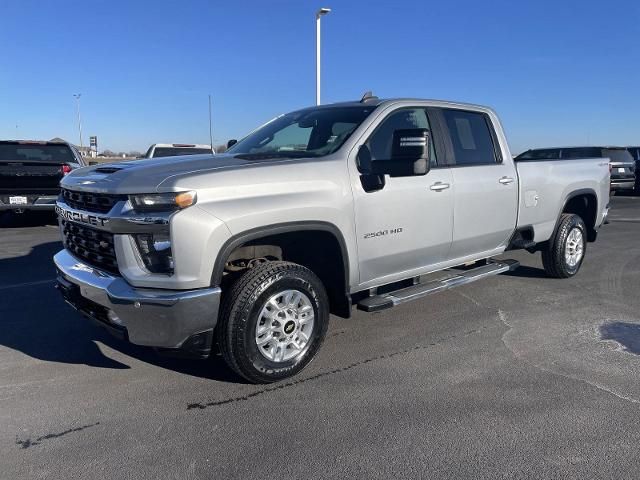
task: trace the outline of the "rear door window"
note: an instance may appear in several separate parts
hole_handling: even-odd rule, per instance
[[[8,143],[6,144],[0,144],[0,161],[28,162],[49,163],[76,163],[76,160],[71,150],[67,145],[41,144],[32,144]]]
[[[602,149],[602,156],[609,158],[613,162],[624,162],[633,163],[634,161],[633,156],[625,149],[621,149],[615,148],[617,149]]]
[[[457,166],[486,165],[497,164],[499,158],[496,154],[492,132],[486,115],[482,113],[451,109],[443,109],[442,111],[450,136],[453,150],[454,162]]]

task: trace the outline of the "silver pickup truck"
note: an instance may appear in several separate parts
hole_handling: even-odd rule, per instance
[[[297,373],[315,357],[327,330],[329,313],[348,318],[354,305],[365,311],[376,311],[515,268],[518,262],[493,259],[510,248],[541,252],[544,269],[553,277],[566,278],[577,274],[588,246],[607,217],[609,198],[609,167],[607,159],[514,162],[498,117],[491,109],[475,105],[416,99],[381,100],[367,94],[362,100],[303,109],[278,117],[234,144],[226,154],[193,156],[100,165],[75,170],[64,178],[57,208],[65,249],[55,255],[59,289],[68,303],[115,334],[135,344],[182,351],[205,357],[219,350],[232,369],[253,383],[273,382]]]

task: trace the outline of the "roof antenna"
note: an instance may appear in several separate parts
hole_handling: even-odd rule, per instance
[[[367,91],[362,97],[360,101],[360,103],[365,103],[371,100],[376,100],[379,98],[378,97],[373,95],[372,91]]]

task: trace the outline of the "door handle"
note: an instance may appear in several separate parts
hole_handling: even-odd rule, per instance
[[[436,182],[430,186],[430,189],[433,191],[441,191],[450,188],[450,184],[441,182]]]
[[[508,185],[514,182],[514,179],[510,177],[504,176],[499,179],[499,183],[500,183],[504,185]]]

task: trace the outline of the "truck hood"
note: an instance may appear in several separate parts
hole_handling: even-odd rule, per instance
[[[305,161],[298,158],[259,158],[249,159],[234,155],[220,154],[213,156],[208,154],[184,156],[110,163],[91,166],[78,169],[67,175],[61,182],[62,187],[74,190],[118,194],[145,193],[156,192],[161,184],[171,177],[182,177],[212,172],[218,170],[236,170],[250,168],[260,168],[275,164]],[[168,186],[165,190],[171,190]]]

